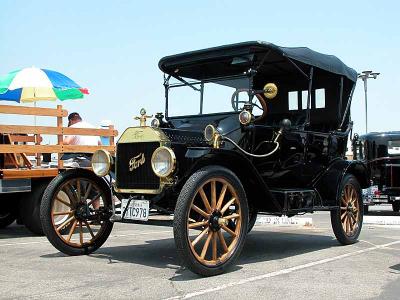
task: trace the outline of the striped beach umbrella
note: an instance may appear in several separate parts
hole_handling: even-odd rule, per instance
[[[4,76],[0,76],[0,100],[23,102],[33,102],[41,100],[55,100],[80,99],[84,97],[84,94],[88,94],[88,90],[80,86],[66,76],[58,72],[50,70],[31,67],[11,72]]]

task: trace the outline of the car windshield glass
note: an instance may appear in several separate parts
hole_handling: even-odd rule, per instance
[[[400,140],[391,140],[393,141],[388,141],[388,154],[391,155],[400,155]]]
[[[235,78],[227,78],[209,81],[194,81],[189,79],[183,78],[184,82],[176,80],[174,82],[170,82],[170,86],[168,94],[168,117],[205,114],[224,112],[230,112],[234,110],[231,104],[231,98],[236,89],[249,88],[249,77],[237,77]],[[239,93],[239,100],[248,101],[248,97],[247,93]]]

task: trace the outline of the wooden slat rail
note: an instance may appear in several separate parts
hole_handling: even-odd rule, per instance
[[[97,136],[105,136],[109,137],[112,136],[114,137],[118,135],[118,131],[111,129],[102,129],[80,128],[60,127],[42,126],[18,125],[0,125],[0,133],[21,134],[37,134],[60,135],[74,135]]]
[[[60,158],[63,153],[92,153],[100,149],[104,149],[115,154],[114,138],[119,135],[112,125],[108,129],[86,128],[79,128],[63,127],[63,118],[68,115],[68,111],[63,109],[61,105],[57,105],[56,109],[50,108],[30,107],[24,106],[0,105],[0,114],[28,115],[52,117],[55,117],[58,126],[10,125],[0,124],[0,133],[5,136],[10,136],[12,141],[5,144],[0,144],[0,154],[11,155],[25,155],[29,153],[36,155],[36,168],[33,168],[25,163],[22,169],[20,165],[13,169],[0,169],[0,178],[28,178],[55,177],[63,166],[63,162]],[[64,136],[70,135],[94,136],[103,137],[108,137],[110,146],[63,145]],[[41,164],[41,153],[58,153],[58,168],[40,168]],[[42,139],[41,135],[55,135],[57,138],[57,144],[53,145],[41,145]],[[34,145],[30,144],[14,144],[15,142],[30,143],[35,143]]]
[[[23,135],[13,134],[15,135],[11,135],[12,141],[15,142],[25,142],[23,143],[32,142],[32,143],[39,142],[39,143],[43,141],[42,137],[39,137],[37,142],[36,140],[36,137],[31,135]]]
[[[0,105],[0,113],[7,114],[29,115],[44,116],[65,117],[69,114],[68,113],[67,110],[63,110],[60,105],[57,109],[48,108],[32,107],[23,106],[5,105]]]
[[[2,144],[0,147],[0,153],[92,153],[97,150],[102,149],[106,150],[110,152],[115,152],[115,146],[97,146],[75,145],[14,145]]]
[[[30,170],[24,169],[1,169],[0,172],[0,176],[4,179],[14,179],[33,178],[54,177],[58,175],[59,170],[56,168],[43,168],[39,169],[28,169]]]

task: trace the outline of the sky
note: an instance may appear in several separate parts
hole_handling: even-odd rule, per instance
[[[33,66],[55,70],[66,74],[82,86],[89,88],[91,94],[82,100],[65,101],[61,103],[69,112],[77,111],[90,123],[97,125],[104,119],[111,119],[121,133],[127,126],[138,125],[133,117],[138,115],[141,107],[145,107],[149,115],[164,110],[163,74],[158,68],[158,61],[164,56],[182,52],[249,40],[263,40],[283,46],[305,46],[320,52],[335,55],[348,65],[358,71],[371,70],[382,73],[377,79],[368,81],[368,131],[399,130],[400,94],[400,73],[398,60],[400,52],[400,1],[244,1],[98,1],[3,0],[0,12],[0,75],[16,69]],[[359,80],[353,97],[352,114],[355,132],[365,133],[365,108],[363,83]],[[0,115],[0,123],[32,123],[32,117],[17,118]],[[61,102],[39,102],[39,106],[52,107]],[[46,119],[43,123],[54,122]],[[1,104],[11,104],[2,100]]]

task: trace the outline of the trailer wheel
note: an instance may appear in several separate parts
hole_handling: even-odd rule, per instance
[[[15,199],[15,195],[14,193],[12,194],[1,194],[0,197],[0,229],[6,228],[6,227],[10,225],[15,221],[17,217],[17,213],[16,210],[17,204]]]
[[[32,188],[31,193],[27,194],[20,198],[19,205],[19,209],[21,220],[28,230],[37,235],[44,235],[43,231],[40,218],[40,207],[42,199],[44,192],[50,181],[48,180],[42,180],[38,181],[34,181],[32,184]]]
[[[195,273],[205,276],[211,276],[220,274],[233,264],[240,254],[247,234],[248,220],[248,206],[245,192],[241,183],[235,174],[223,167],[217,166],[208,166],[194,173],[187,181],[183,187],[178,198],[174,214],[174,238],[178,253],[185,266]],[[231,220],[234,224],[234,228],[228,226]]]
[[[105,180],[97,176],[91,171],[83,169],[71,169],[60,174],[51,181],[44,193],[41,206],[40,212],[43,230],[48,239],[53,246],[60,251],[68,255],[76,255],[89,254],[96,250],[106,241],[112,230],[113,224],[109,219],[111,215],[112,198],[110,189]]]
[[[344,177],[341,183],[339,198],[339,208],[331,211],[331,222],[334,233],[337,239],[341,244],[346,245],[352,244],[358,242],[358,237],[361,231],[363,219],[363,203],[360,186],[355,176],[348,174],[344,176]]]

